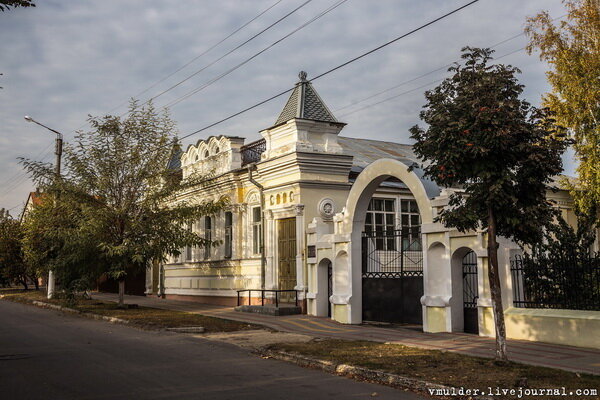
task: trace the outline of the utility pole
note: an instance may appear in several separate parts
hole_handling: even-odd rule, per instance
[[[60,178],[61,168],[61,162],[63,143],[63,135],[59,132],[44,125],[36,121],[29,116],[25,116],[24,119],[29,122],[32,122],[43,127],[52,132],[56,134],[55,145],[55,153],[56,157],[55,168],[55,179],[57,182]],[[49,299],[53,298],[55,291],[55,278],[54,274],[52,270],[50,270],[48,275],[47,290],[47,298]]]

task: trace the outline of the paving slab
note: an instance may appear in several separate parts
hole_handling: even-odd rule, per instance
[[[236,312],[233,307],[210,305],[192,301],[187,301],[164,299],[153,296],[126,296],[126,302],[136,303],[142,306],[183,311],[262,325],[280,331],[300,334],[315,337],[355,340],[367,340],[379,342],[399,344],[423,348],[449,351],[476,356],[493,358],[495,351],[495,339],[462,333],[425,333],[412,327],[396,327],[376,326],[368,324],[354,325],[342,324],[328,318],[303,315],[276,316]],[[600,375],[600,350],[538,342],[508,339],[507,344],[509,359],[516,362],[591,374]],[[100,300],[117,301],[117,295],[109,293],[94,293],[93,297]]]

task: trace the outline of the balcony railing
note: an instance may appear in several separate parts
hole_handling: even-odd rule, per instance
[[[266,139],[261,139],[251,143],[242,147],[241,152],[242,166],[253,163],[259,162],[261,158],[262,153],[266,150]]]

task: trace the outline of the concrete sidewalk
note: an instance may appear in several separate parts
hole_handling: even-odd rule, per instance
[[[126,296],[126,302],[138,304],[142,306],[183,311],[262,325],[280,331],[304,334],[312,336],[353,340],[364,340],[393,343],[424,348],[451,351],[481,357],[494,357],[495,339],[460,333],[425,333],[417,329],[395,327],[393,328],[368,325],[347,325],[325,318],[305,315],[275,316],[237,312],[231,307],[208,305],[190,301],[167,300],[154,297]],[[515,340],[508,340],[509,360],[523,363],[592,374],[600,375],[600,350],[558,345],[545,343]],[[94,293],[92,298],[108,301],[116,301],[118,296],[110,293]]]

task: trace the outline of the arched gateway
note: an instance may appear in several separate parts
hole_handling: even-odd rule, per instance
[[[337,285],[333,298],[338,318],[345,312],[350,323],[356,323],[366,320],[388,321],[420,324],[422,320],[420,299],[423,295],[423,271],[424,261],[420,226],[396,229],[365,229],[365,224],[372,226],[367,213],[373,195],[379,186],[389,178],[395,178],[403,183],[410,191],[416,203],[421,224],[431,224],[433,220],[432,207],[429,199],[439,195],[439,189],[434,183],[423,178],[423,172],[416,168],[410,171],[411,160],[381,159],[370,164],[359,174],[350,191],[344,211],[337,216],[336,233],[350,239],[345,243],[339,242],[337,247],[346,247],[345,252],[350,255],[344,265],[336,265],[334,260],[334,270],[337,274],[343,268],[347,268],[348,281]]]

